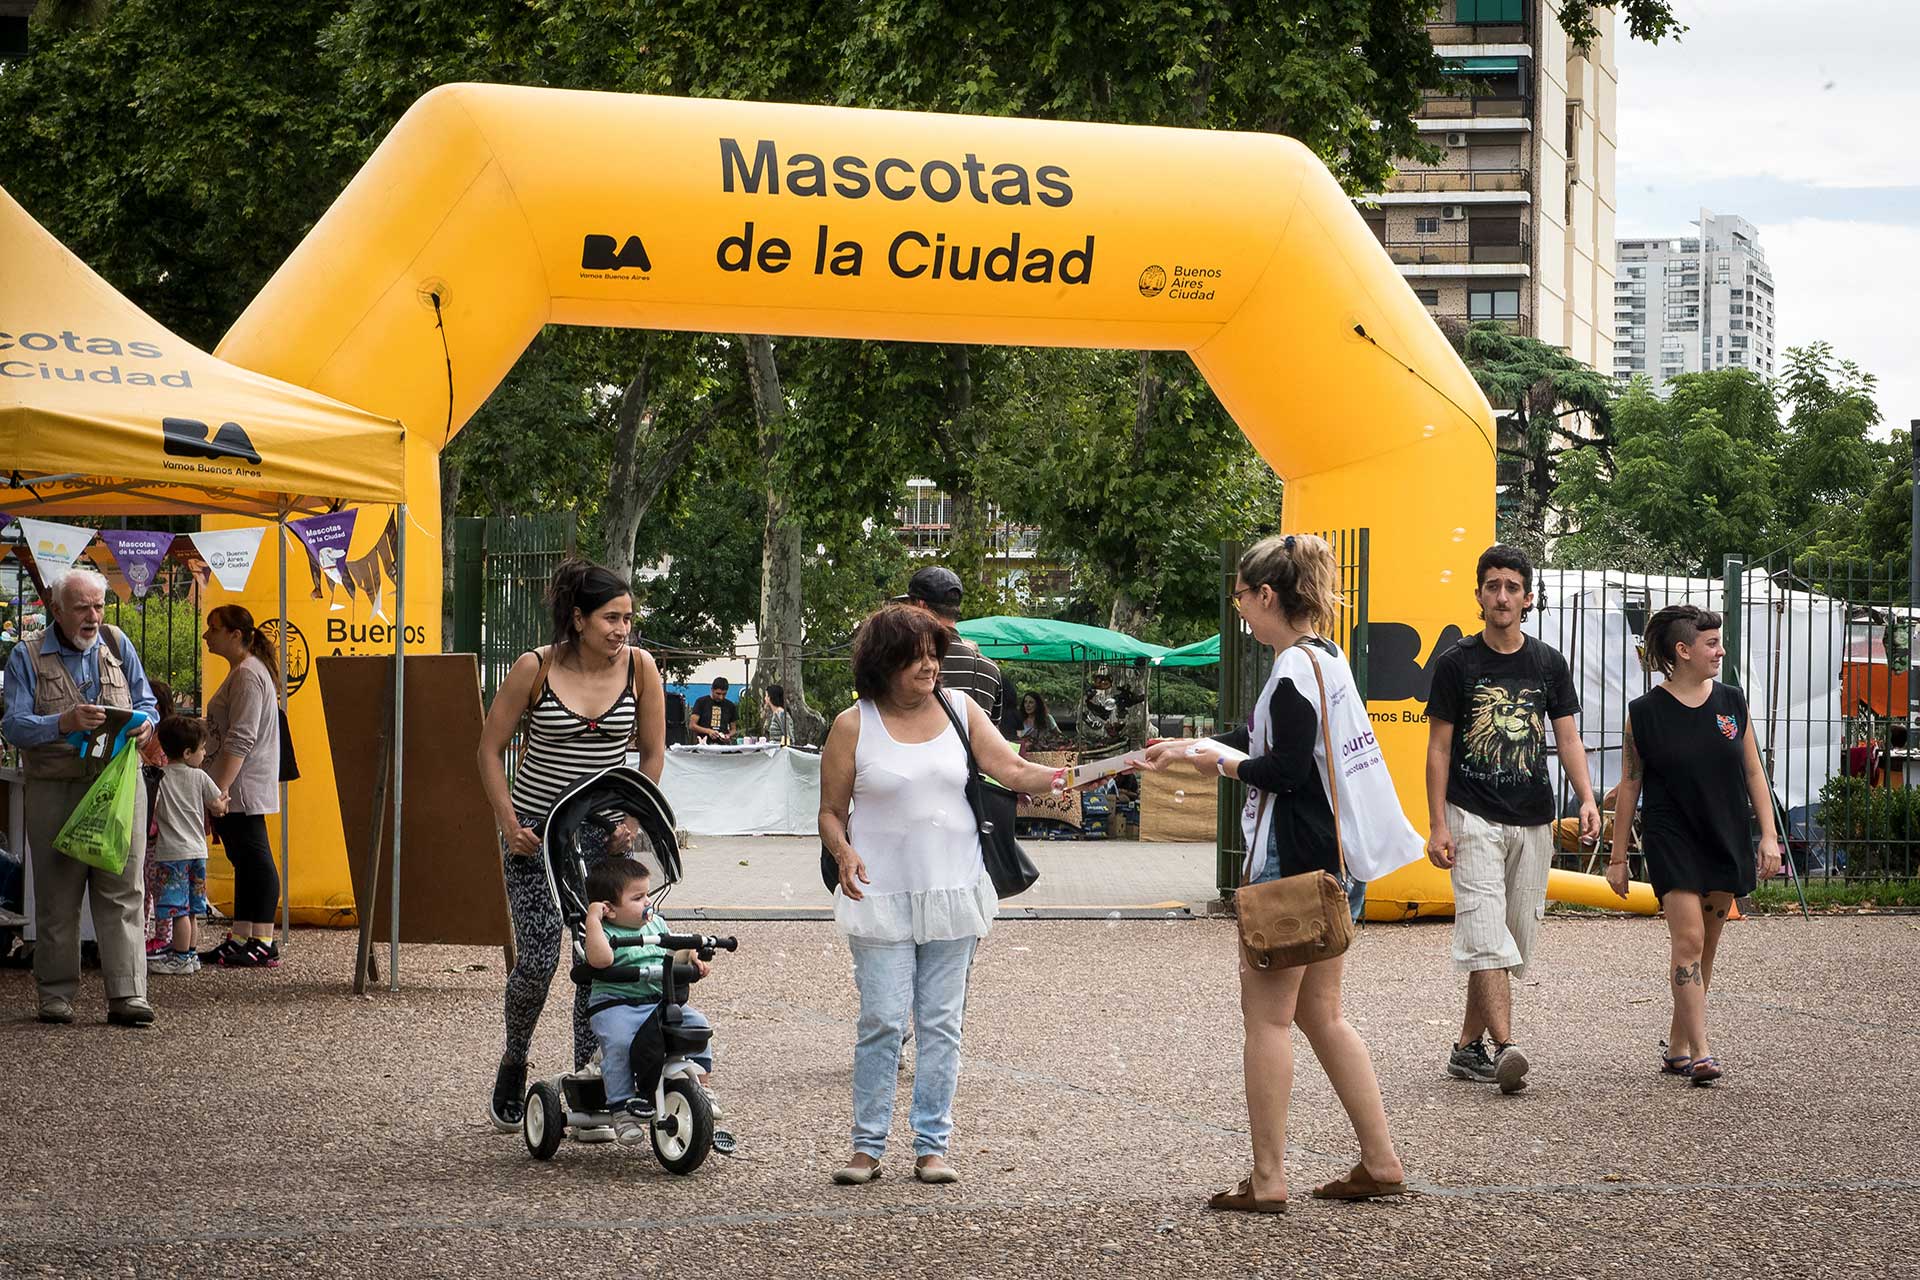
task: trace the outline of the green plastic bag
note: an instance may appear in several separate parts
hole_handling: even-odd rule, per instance
[[[69,857],[117,875],[123,872],[131,853],[136,795],[139,782],[137,752],[130,737],[92,784],[53,841],[55,850]]]

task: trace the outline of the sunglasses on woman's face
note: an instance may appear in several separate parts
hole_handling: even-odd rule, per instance
[[[1253,594],[1257,599],[1257,593],[1261,589],[1257,586],[1242,586],[1235,589],[1231,594],[1235,609],[1243,609],[1244,605],[1242,597],[1248,594]]]

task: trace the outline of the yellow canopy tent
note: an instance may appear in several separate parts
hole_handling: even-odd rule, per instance
[[[275,522],[279,536],[280,638],[286,635],[286,519],[359,503],[405,504],[405,434],[401,424],[222,360],[179,339],[85,266],[0,188],[0,512],[37,517],[212,514],[259,517]],[[287,923],[287,823],[283,792],[281,831],[283,924]],[[284,709],[286,648],[280,644]]]
[[[0,507],[14,514],[47,516],[220,513],[281,519],[355,503],[404,502],[404,431],[398,423],[221,360],[180,340],[84,265],[0,189],[0,470]]]

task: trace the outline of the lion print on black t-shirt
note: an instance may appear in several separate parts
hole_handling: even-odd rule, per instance
[[[1463,743],[1466,751],[1460,767],[1464,775],[1489,781],[1530,777],[1544,745],[1545,725],[1540,709],[1542,689],[1490,682],[1475,687]]]

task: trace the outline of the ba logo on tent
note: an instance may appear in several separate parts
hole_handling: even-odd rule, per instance
[[[262,460],[243,427],[234,422],[225,422],[209,437],[210,428],[206,422],[168,416],[162,423],[165,454],[174,456],[205,459],[235,458],[257,466]]]
[[[584,237],[581,264],[582,271],[619,271],[624,268],[637,268],[642,274],[652,271],[650,258],[642,241],[637,235],[630,235],[623,245],[619,245],[614,236],[590,234]]]

